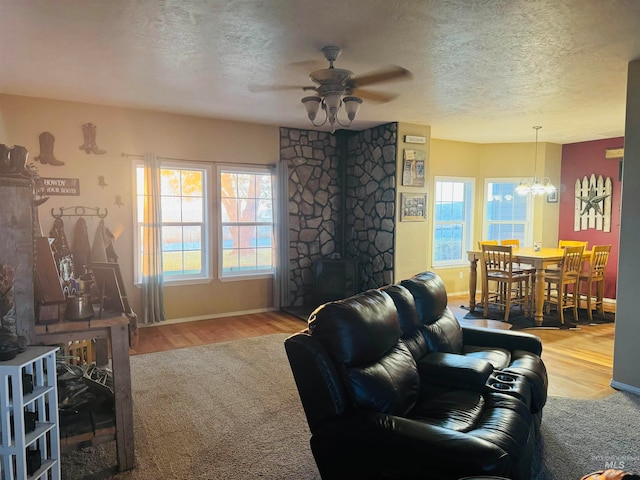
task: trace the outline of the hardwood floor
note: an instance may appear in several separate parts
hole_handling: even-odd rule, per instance
[[[536,329],[527,331],[540,337],[543,342],[543,359],[547,368],[549,379],[549,395],[576,398],[598,398],[606,396],[616,391],[609,386],[612,374],[613,356],[614,323],[590,326],[582,326],[578,329],[566,330]],[[139,328],[139,339],[135,348],[130,351],[134,355],[232,340],[276,333],[294,333],[305,328],[306,322],[283,312],[270,312],[257,314],[229,317],[185,323],[161,325]],[[509,328],[502,322],[478,320],[473,322],[478,326],[490,328]]]
[[[132,355],[156,352],[174,349],[227,341],[277,333],[294,333],[306,328],[306,322],[283,312],[268,312],[255,314],[227,317],[191,322],[142,327],[138,329],[138,340],[136,346],[130,350]]]
[[[549,381],[548,394],[552,396],[586,399],[602,398],[616,391],[609,386],[612,376],[614,336],[615,323],[609,323],[598,325],[580,325],[579,329],[562,330],[556,329],[528,329],[523,331],[534,334],[542,339],[543,345],[542,357],[547,369]],[[454,307],[469,301],[466,296],[449,297],[449,304],[461,323],[475,324],[479,326],[495,328],[510,328],[504,322],[488,320],[467,321],[461,318],[468,312]],[[605,310],[614,311],[612,306],[606,305]]]

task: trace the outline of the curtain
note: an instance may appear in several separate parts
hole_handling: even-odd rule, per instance
[[[281,161],[276,163],[275,172],[273,176],[274,194],[274,213],[275,259],[274,263],[275,267],[274,286],[273,290],[274,294],[273,302],[276,307],[280,308],[289,306],[289,242],[288,181],[289,171],[287,161]]]
[[[160,163],[155,154],[144,154],[144,203],[142,237],[142,295],[144,315],[144,323],[155,323],[165,320],[165,315],[163,297],[162,230],[161,204],[160,193]]]

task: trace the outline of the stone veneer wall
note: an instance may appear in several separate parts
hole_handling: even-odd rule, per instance
[[[347,141],[346,193],[346,258],[357,258],[360,269],[360,291],[393,283],[395,230],[397,123],[391,123],[352,134]]]
[[[287,161],[289,169],[289,256],[290,265],[289,278],[289,290],[290,306],[312,305],[314,280],[313,262],[321,257],[326,257],[338,252],[341,247],[338,243],[340,238],[341,218],[341,192],[339,184],[339,162],[337,154],[337,137],[326,132],[280,128],[280,139],[281,161]]]
[[[340,131],[333,135],[326,132],[280,128],[280,157],[289,167],[289,290],[290,306],[313,306],[314,263],[317,259],[337,254],[357,260],[360,280],[358,291],[379,287],[392,282],[394,262],[395,218],[395,188],[397,123],[391,123],[360,132]]]

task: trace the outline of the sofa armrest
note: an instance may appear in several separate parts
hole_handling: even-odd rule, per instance
[[[510,351],[519,350],[527,351],[536,355],[540,356],[542,352],[542,343],[539,337],[529,333],[505,330],[492,330],[465,326],[462,328],[463,332],[463,344],[465,345],[502,348]]]
[[[322,425],[311,438],[311,447],[322,478],[335,479],[459,478],[474,474],[499,475],[507,476],[512,470],[513,464],[510,456],[500,447],[476,436],[432,425],[416,420],[375,412],[358,410],[349,412]]]
[[[342,414],[348,406],[348,399],[332,361],[324,347],[305,330],[285,339],[284,345],[300,398],[312,433],[316,427],[331,418]]]
[[[421,381],[430,384],[456,388],[457,387],[466,389],[483,388],[487,380],[493,371],[492,365],[487,361],[458,354],[434,352],[427,355],[418,361],[418,370],[420,375]]]

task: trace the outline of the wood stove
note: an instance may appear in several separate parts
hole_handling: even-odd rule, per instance
[[[337,258],[328,257],[317,259],[314,264],[314,301],[317,306],[330,301],[342,299],[353,295],[357,293],[358,283],[358,271],[356,261],[351,259]]]

